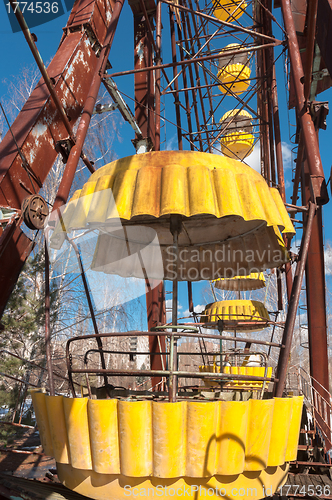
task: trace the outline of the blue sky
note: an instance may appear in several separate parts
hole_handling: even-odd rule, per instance
[[[7,81],[21,74],[24,68],[35,64],[33,58],[22,33],[13,33],[6,15],[4,3],[0,9],[0,33],[1,59],[0,94],[1,101],[4,102],[8,96]],[[133,23],[131,10],[126,2],[120,19],[110,56],[114,72],[133,68]],[[295,131],[294,125],[295,120],[293,111],[287,112],[286,97],[284,86],[284,69],[280,58],[277,67],[279,103],[280,107],[282,136],[284,155],[287,192],[287,201],[290,201],[292,185],[291,180],[291,169],[294,158],[291,152],[292,146],[289,137],[289,129],[293,135]],[[56,51],[62,34],[62,28],[67,24],[68,12],[57,19],[32,29],[38,38],[37,45],[45,63],[49,62]],[[114,143],[115,152],[118,158],[136,153],[131,142],[133,133],[128,123],[121,123],[120,128],[120,135],[123,139]],[[321,154],[326,177],[330,176],[331,161],[330,146],[331,138],[330,125],[331,117],[327,116],[327,123],[328,127],[326,131],[320,131],[320,138]],[[332,218],[331,202],[324,209],[325,233],[326,242],[332,240],[332,234],[331,225],[327,222]],[[133,76],[125,79],[120,78],[116,80],[122,91],[132,95],[131,86],[133,82]],[[196,304],[201,304],[203,299],[202,294],[202,285],[194,285],[194,298]],[[175,133],[167,126],[170,132],[167,138],[168,149],[176,148]],[[318,96],[319,100],[329,100],[332,95],[332,90],[329,90]],[[257,149],[248,162],[254,167],[258,160]],[[180,296],[184,297],[186,293],[186,282],[180,286]],[[280,9],[274,11],[276,18],[280,19]],[[330,255],[329,264],[330,271],[332,274],[332,258]],[[183,298],[182,312],[188,308]],[[133,102],[128,99],[128,103],[133,111]]]

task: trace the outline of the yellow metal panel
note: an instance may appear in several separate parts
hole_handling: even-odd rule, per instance
[[[40,435],[41,443],[45,454],[50,456],[54,456],[54,453],[48,417],[46,403],[46,397],[44,393],[37,390],[30,390],[31,395],[36,417],[38,428]]]
[[[63,401],[69,447],[70,453],[71,463],[74,468],[87,469],[91,469],[92,467],[88,422],[87,408],[88,398],[64,398]]]
[[[138,171],[128,168],[129,169],[119,171],[116,176],[114,173],[113,198],[115,202],[115,206],[111,202],[107,208],[107,213],[106,218],[108,222],[114,219],[118,220],[119,216],[120,217],[126,220],[130,219],[132,216],[133,205],[135,194],[134,188],[136,184]]]
[[[177,213],[185,216],[190,210],[189,192],[188,189],[187,168],[183,165],[166,165],[162,170],[161,206],[160,214],[163,216],[172,213]]]
[[[135,194],[133,202],[133,208],[131,217],[152,214],[156,217],[160,217],[160,205],[161,181],[162,165],[158,168],[148,163],[139,169],[137,176],[137,180],[135,190]]]
[[[139,477],[152,475],[153,470],[152,427],[152,409],[150,401],[118,401],[118,407],[119,429],[120,459],[121,473],[126,476]]]
[[[249,408],[248,429],[246,443],[245,463],[244,470],[247,471],[258,471],[266,468],[267,466],[272,426],[274,404],[274,400],[257,400],[251,399],[249,402]]]
[[[284,227],[283,233],[291,235],[295,235],[295,231],[290,219],[288,213],[284,204],[281,198],[279,191],[275,188],[270,188],[270,191],[275,203],[279,213],[282,218],[283,223]]]
[[[213,177],[208,166],[194,165],[188,165],[188,176],[189,198],[191,210],[191,215],[208,214],[218,216],[217,207],[213,182]],[[176,196],[176,191],[173,195]]]
[[[95,500],[108,500],[112,499],[121,500],[128,498],[144,498],[148,500],[154,500],[159,497],[167,499],[171,497],[192,500],[219,500],[223,498],[230,500],[238,500],[242,498],[247,498],[251,500],[257,500],[267,497],[271,497],[276,490],[286,482],[288,474],[288,463],[280,467],[272,467],[255,474],[255,472],[229,476],[216,476],[204,479],[196,479],[185,477],[174,479],[136,478],[119,475],[101,475],[91,471],[74,469],[70,466],[58,464],[57,470],[60,481],[68,488]]]
[[[110,474],[120,474],[119,443],[118,434],[117,399],[111,399],[107,400],[88,400],[88,415],[89,429],[93,470],[99,473]]]
[[[299,438],[301,423],[303,403],[303,396],[293,396],[293,401],[292,412],[290,426],[285,461],[291,461],[296,460],[297,456]]]
[[[225,185],[230,185],[237,186],[236,180],[237,178],[236,171],[229,169],[213,169],[213,174],[215,189],[218,202],[219,212],[221,214],[224,216],[231,215],[237,213],[242,213],[242,209],[241,198],[242,194],[236,189],[231,190],[225,189]]]
[[[186,412],[188,404],[184,401],[175,403],[163,402],[165,403],[155,402],[152,403],[153,446],[153,476],[160,478],[174,478],[186,475],[186,429],[187,417]]]
[[[249,402],[237,402],[233,401],[229,402],[219,401],[219,427],[217,433],[217,451],[216,474],[227,475],[233,475],[243,472],[245,455],[245,446],[247,434]]]
[[[49,424],[53,448],[54,459],[59,463],[63,463],[67,464],[70,463],[68,437],[65,420],[63,401],[63,396],[48,396],[45,398],[46,404]]]
[[[274,409],[273,416],[271,437],[268,461],[268,466],[275,466],[283,464],[285,461],[286,452],[292,411],[293,398],[274,398]]]
[[[285,459],[289,425],[292,418],[291,428],[295,431],[289,441],[289,450],[297,446],[292,440],[300,423],[302,398],[277,398],[272,400],[238,402],[234,401],[192,402],[193,401],[173,403],[142,401],[90,400],[87,407],[87,400],[82,398],[47,397],[49,412],[46,411],[45,396],[37,393],[33,395],[38,425],[42,429],[49,420],[55,429],[56,415],[59,415],[59,440],[65,431],[61,414],[61,403],[63,399],[70,454],[71,466],[82,473],[87,474],[86,478],[93,477],[93,486],[97,491],[118,477],[123,487],[130,479],[140,485],[149,476],[153,476],[155,485],[163,481],[173,484],[182,476],[186,477],[187,484],[206,484],[214,475],[218,484],[230,484],[245,470],[244,482],[257,477],[273,478],[278,467],[270,466],[263,471],[268,456],[268,464]],[[256,367],[235,367],[238,374],[245,368],[249,371]],[[109,474],[104,470],[119,470]],[[65,464],[57,463],[67,471]],[[292,414],[293,399],[296,407]],[[271,423],[271,410],[274,406],[274,410]],[[88,471],[93,468],[103,472]],[[93,458],[93,464],[90,455],[90,445]],[[119,451],[117,451],[117,438],[119,442]],[[88,494],[93,498],[101,497]]]
[[[190,477],[207,477],[216,473],[215,469],[216,459],[216,433],[218,421],[218,403],[212,402],[190,402],[187,406],[187,454],[186,475]]]

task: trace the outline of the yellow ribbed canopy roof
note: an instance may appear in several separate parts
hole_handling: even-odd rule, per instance
[[[221,278],[214,281],[214,286],[219,289],[233,291],[243,291],[254,290],[259,289],[265,287],[265,279],[263,273],[252,273],[246,276],[236,276],[229,278]]]
[[[187,268],[179,279],[187,280],[212,279],[223,275],[227,266],[241,265],[241,271],[236,274],[247,274],[255,268],[259,270],[280,265],[289,259],[278,229],[291,236],[295,232],[278,191],[268,186],[262,176],[249,167],[235,160],[212,154],[187,151],[161,151],[126,157],[106,165],[94,173],[80,191],[75,192],[63,213],[62,224],[58,225],[52,238],[52,245],[56,247],[61,237],[61,232],[82,228],[95,228],[107,233],[101,236],[94,262],[94,269],[121,275],[121,266],[105,263],[105,255],[110,252],[120,252],[120,239],[113,245],[110,241],[112,228],[119,225],[119,220],[123,226],[142,226],[152,228],[158,236],[165,264],[165,253],[172,243],[169,221],[172,214],[182,215],[182,231],[179,237],[179,248],[186,251],[185,260],[189,259],[191,268],[206,269],[205,274],[190,278]],[[213,258],[202,254],[204,250],[231,252],[242,249],[243,255],[238,260],[223,258],[217,274],[212,270]],[[244,255],[250,249],[255,252],[259,250],[260,255],[248,260]],[[131,269],[131,276],[145,277],[135,269]],[[136,233],[135,244],[146,245]],[[164,278],[169,280],[170,272],[165,272]],[[272,252],[279,252],[279,257],[272,256]],[[197,263],[193,265],[193,254]]]
[[[207,305],[201,315],[200,321],[203,323],[211,323],[220,320],[224,321],[224,329],[228,330],[247,331],[264,329],[270,319],[268,311],[262,302],[251,300],[227,300],[225,301],[219,301]],[[245,325],[239,325],[234,323],[237,322],[245,322]],[[251,326],[250,323],[254,323]]]

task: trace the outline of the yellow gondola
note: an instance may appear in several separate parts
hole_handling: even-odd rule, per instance
[[[236,291],[246,291],[259,289],[265,287],[265,280],[264,275],[261,271],[261,273],[251,273],[245,276],[236,276],[228,278],[221,278],[213,281],[215,288],[223,290]]]
[[[73,399],[33,392],[32,396],[41,439],[45,453],[56,458],[58,478],[67,487],[81,494],[98,500],[123,499],[131,495],[142,496],[149,499],[162,494],[173,496],[187,496],[191,499],[223,496],[233,499],[247,495],[254,500],[273,495],[276,488],[285,483],[288,471],[288,461],[296,459],[303,400],[302,396],[264,400],[198,402],[182,401],[174,403],[143,401],[89,400],[85,398]]]
[[[223,323],[223,330],[227,331],[230,330],[244,331],[261,330],[266,327],[270,319],[269,314],[263,303],[255,300],[239,300],[230,300],[218,301],[207,305],[201,314],[200,322],[208,324],[217,322],[220,319]]]
[[[249,65],[249,59],[250,55],[246,52],[242,53],[238,50],[242,49],[240,44],[228,44],[220,53],[217,76],[223,85],[218,86],[222,93],[226,93],[231,90],[234,94],[240,94],[247,90],[247,89],[250,84],[249,80],[251,72]],[[227,55],[228,51],[234,52],[235,49],[238,53],[231,55]]]
[[[253,152],[254,143],[254,139],[252,121],[252,116],[244,110],[235,109],[227,112],[223,116],[219,121],[223,128],[227,126],[225,134],[220,141],[222,153],[226,156],[236,159],[243,159]]]
[[[271,494],[287,479],[288,461],[296,457],[302,402],[302,398],[237,401],[197,401],[185,400],[174,402],[143,400],[68,398],[33,392],[32,396],[44,452],[55,457],[59,479],[68,488],[97,500],[121,499],[136,494],[150,499],[163,490],[165,495],[198,498],[225,496],[232,498],[252,487],[252,500]],[[244,274],[259,266],[259,270],[281,264],[289,260],[280,232],[292,235],[294,230],[278,192],[270,188],[259,174],[240,162],[216,155],[186,151],[164,151],[138,155],[113,162],[95,172],[81,190],[75,193],[62,215],[51,238],[51,246],[60,248],[69,231],[82,228],[98,235],[91,269],[115,274],[145,277],[141,264],[123,265],[129,255],[139,254],[146,274],[149,262],[144,261],[144,250],[147,244],[142,235],[146,229],[155,231],[161,249],[163,278],[169,279],[213,279],[219,271]],[[179,264],[183,265],[182,274],[173,277],[167,265],[168,250],[174,246],[170,231],[174,214],[181,219],[181,231],[178,238]],[[247,251],[255,258],[248,262]],[[269,244],[269,251],[260,251]],[[191,275],[192,266],[198,274]],[[150,256],[153,265],[154,252]]]

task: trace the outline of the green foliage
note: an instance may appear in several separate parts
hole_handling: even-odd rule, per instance
[[[31,336],[31,341],[35,340],[38,333],[38,329],[43,324],[44,316],[43,272],[44,263],[44,259],[40,254],[36,254],[28,259],[14,289],[8,302],[2,322],[5,327],[5,334],[1,342],[2,346],[7,345],[9,340],[13,346],[24,335]]]
[[[44,280],[44,252],[40,251],[28,258],[10,298],[1,321],[5,329],[0,336],[0,350],[4,351],[0,354],[0,372],[24,380],[29,380],[32,370],[29,364],[15,357],[9,353],[15,354],[27,360],[36,360],[43,358],[44,350],[45,295]],[[12,379],[2,376],[0,391],[0,406],[5,406],[10,409],[14,409],[17,403],[21,384]],[[54,287],[51,291],[51,306],[57,295],[57,291]],[[23,398],[23,393],[19,399]]]

